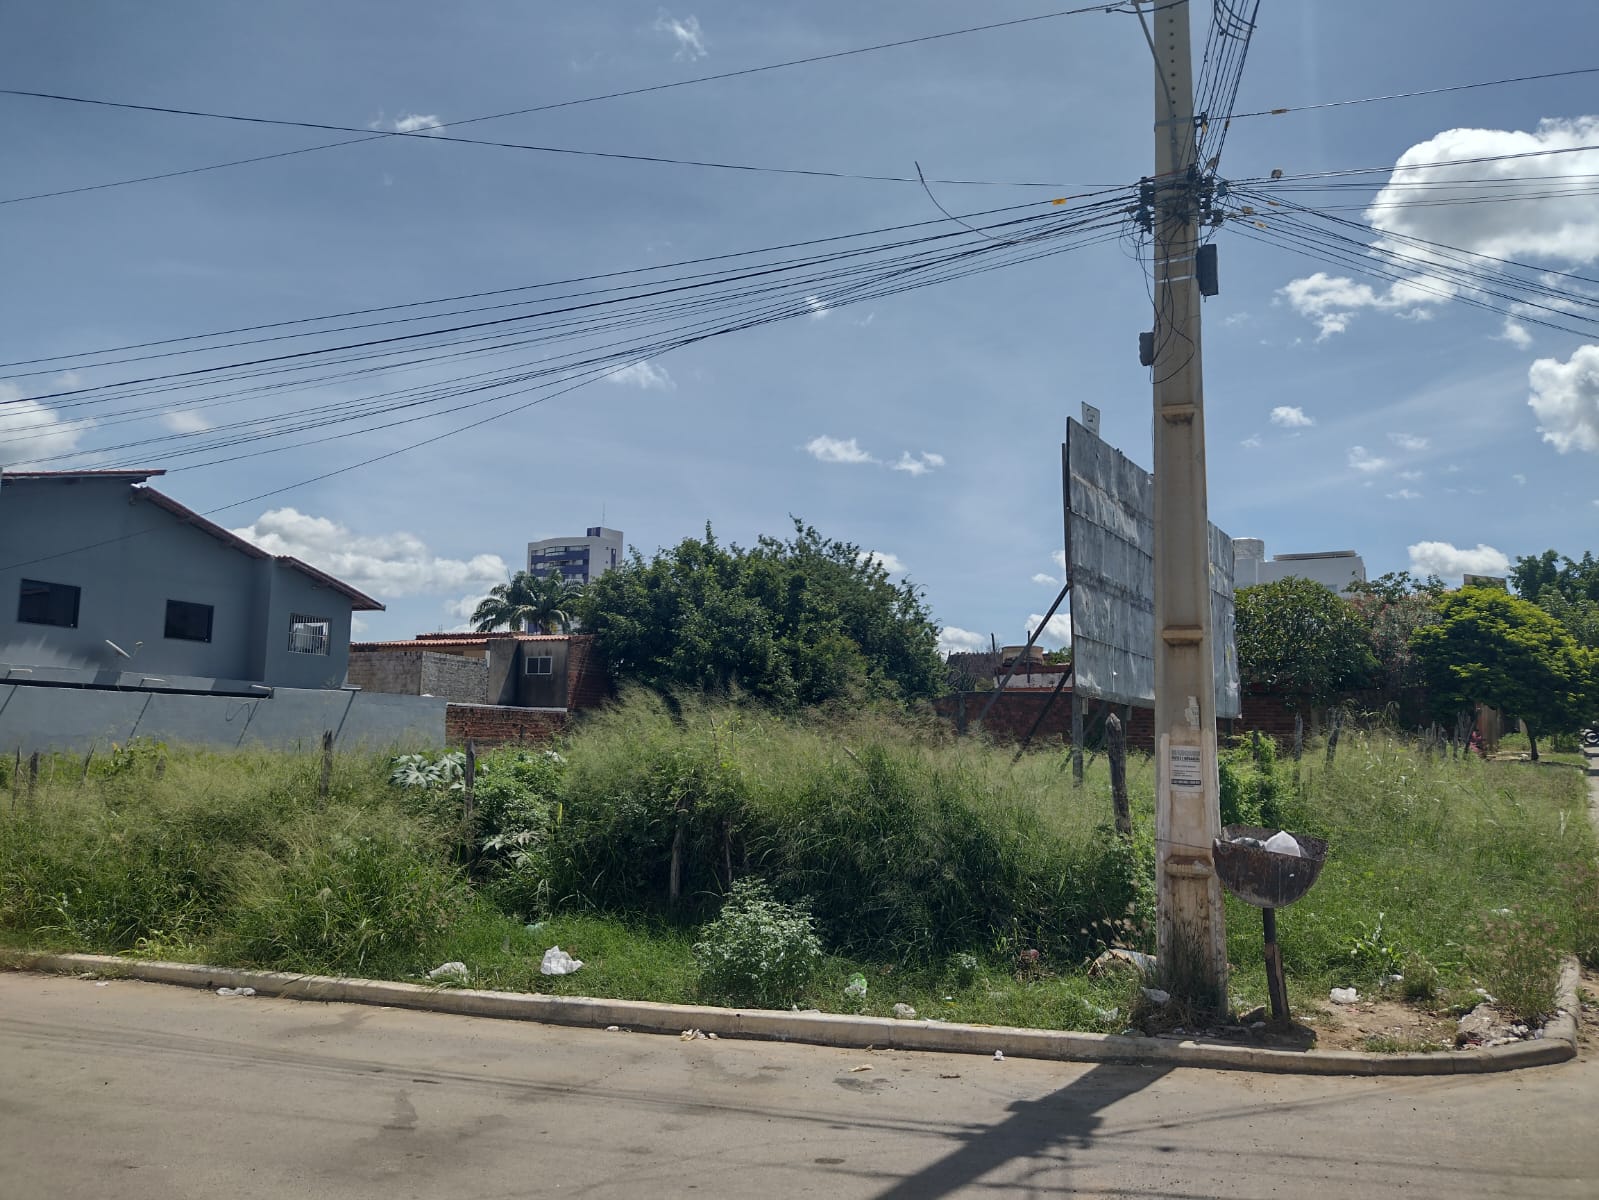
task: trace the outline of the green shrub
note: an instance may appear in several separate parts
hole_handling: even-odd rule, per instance
[[[799,907],[776,901],[762,881],[747,879],[736,882],[719,915],[705,926],[693,950],[701,971],[700,991],[708,998],[730,1003],[779,1008],[792,1003],[814,976],[822,961],[821,945],[809,914]]]

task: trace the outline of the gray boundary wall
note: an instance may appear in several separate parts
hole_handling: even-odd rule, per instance
[[[336,746],[347,749],[443,748],[446,699],[326,689],[278,689],[269,697],[253,698],[31,686],[0,683],[0,752],[30,754],[33,750],[79,752],[126,742],[136,735],[161,742],[222,748],[257,747],[309,749],[318,745],[324,731],[334,731]]]

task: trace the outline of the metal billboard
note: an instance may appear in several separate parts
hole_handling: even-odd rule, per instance
[[[1153,477],[1078,422],[1070,419],[1063,453],[1067,565],[1075,694],[1148,708],[1154,704]],[[1215,713],[1221,720],[1241,716],[1233,596],[1234,558],[1231,538],[1213,524],[1209,526],[1211,607],[1216,688]]]

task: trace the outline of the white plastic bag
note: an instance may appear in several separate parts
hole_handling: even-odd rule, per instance
[[[584,965],[581,960],[577,960],[558,946],[554,946],[544,953],[539,973],[548,976],[562,976],[574,973]]]
[[[1269,851],[1293,857],[1302,857],[1302,850],[1296,839],[1290,834],[1285,831],[1279,831],[1264,842],[1264,849]]]
[[[465,964],[459,961],[451,961],[440,965],[427,973],[427,977],[434,980],[452,979],[464,982],[468,978],[469,972]]]
[[[1329,996],[1330,1001],[1335,1004],[1346,1005],[1355,1004],[1360,1000],[1356,988],[1335,988],[1331,989]]]

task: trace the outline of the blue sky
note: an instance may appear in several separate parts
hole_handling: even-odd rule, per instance
[[[1061,539],[1059,439],[1084,400],[1103,410],[1105,437],[1148,464],[1151,390],[1135,346],[1151,315],[1140,266],[1116,243],[704,342],[458,437],[221,514],[215,519],[345,577],[388,603],[362,636],[393,637],[460,624],[462,609],[523,558],[526,541],[606,522],[646,552],[712,525],[728,541],[785,531],[790,513],[877,553],[922,588],[951,645],[1020,639],[1053,597]],[[141,423],[73,425],[45,394],[128,377],[114,366],[62,376],[88,349],[610,271],[938,218],[921,186],[553,156],[416,138],[395,139],[142,184],[0,206],[0,360],[52,357],[51,374],[0,378],[0,462],[71,452],[49,466],[106,464],[129,434],[191,433],[213,418],[172,408]],[[1599,349],[1583,339],[1389,285],[1222,230],[1220,295],[1204,308],[1211,519],[1236,536],[1263,537],[1269,552],[1356,548],[1372,569],[1490,570],[1519,554],[1599,546]],[[0,12],[0,76],[13,88],[374,128],[411,128],[1049,11],[1039,3],[644,4],[59,4],[15,0]],[[1152,169],[1150,54],[1131,15],[1091,13],[753,76],[468,126],[470,136],[621,152],[876,174],[1059,183],[1068,189],[1131,183]],[[1592,65],[1599,9],[1544,0],[1516,6],[1451,0],[1266,0],[1237,105],[1252,111]],[[1237,178],[1599,143],[1593,75],[1236,122],[1220,173]],[[322,132],[0,97],[9,134],[0,150],[0,200],[335,141]],[[1384,229],[1591,276],[1599,238],[1591,197],[1394,209]],[[446,417],[215,467],[172,471],[160,487],[205,512],[451,428]],[[1048,198],[1036,188],[936,186],[939,203],[961,212]],[[235,417],[346,399],[358,392],[333,382],[252,402]],[[1599,151],[1524,160],[1526,174],[1599,174]],[[1369,190],[1294,197],[1361,221]],[[1210,6],[1195,5],[1196,48]]]

